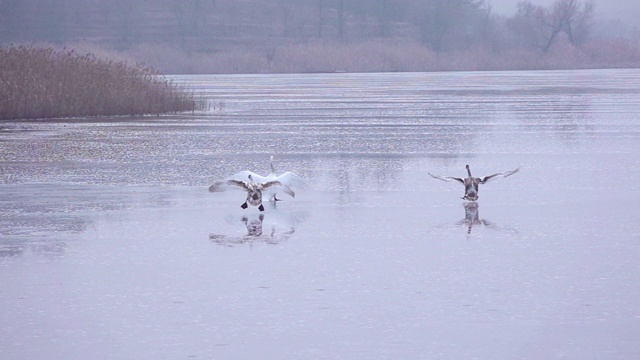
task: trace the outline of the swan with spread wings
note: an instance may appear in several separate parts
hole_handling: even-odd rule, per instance
[[[251,176],[253,180],[258,183],[266,183],[274,181],[278,181],[281,185],[294,190],[302,190],[308,187],[304,179],[295,173],[288,171],[278,175],[275,169],[273,161],[274,157],[270,155],[270,173],[266,176],[262,176],[254,172],[247,170],[241,171],[231,176],[230,179],[243,181]],[[276,187],[265,188],[264,195],[268,197],[269,201],[280,201],[281,199],[277,198],[277,191],[280,190]]]
[[[264,211],[264,207],[262,203],[262,193],[266,190],[274,190],[278,189],[295,198],[295,193],[287,186],[276,180],[264,182],[256,182],[252,175],[250,173],[247,177],[249,181],[238,180],[234,179],[222,180],[216,182],[208,188],[209,192],[220,192],[233,189],[243,190],[247,193],[246,200],[241,206],[244,210],[249,206],[247,205],[257,206],[260,211]]]
[[[437,176],[430,173],[428,174],[434,178],[445,181],[456,181],[462,183],[465,187],[465,194],[462,199],[470,201],[477,201],[479,197],[478,194],[480,184],[484,184],[490,181],[499,177],[505,178],[518,172],[519,168],[509,171],[505,172],[497,173],[487,176],[481,178],[472,176],[469,165],[466,165],[466,169],[469,177],[463,178],[452,177],[442,176]]]

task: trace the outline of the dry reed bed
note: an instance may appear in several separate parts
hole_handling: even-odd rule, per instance
[[[133,115],[156,114],[195,110],[198,105],[193,96],[162,77],[150,68],[139,65],[132,66],[124,62],[117,62],[98,58],[90,54],[83,55],[70,51],[60,51],[49,48],[38,48],[26,46],[12,46],[0,50],[0,120],[52,118],[109,115]]]

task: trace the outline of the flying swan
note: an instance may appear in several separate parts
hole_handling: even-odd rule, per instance
[[[445,181],[450,181],[454,180],[460,182],[465,186],[465,194],[462,199],[470,201],[475,201],[479,198],[478,194],[479,188],[479,184],[484,184],[493,179],[499,177],[503,177],[505,178],[519,171],[519,168],[510,171],[499,173],[494,174],[480,178],[472,176],[469,165],[466,165],[466,169],[468,173],[468,177],[463,179],[461,178],[440,176],[436,176],[430,173],[428,174],[434,178]]]
[[[236,180],[243,181],[251,176],[256,183],[267,183],[273,181],[278,181],[282,185],[294,190],[305,189],[308,187],[304,179],[295,173],[287,171],[279,175],[277,175],[273,162],[273,156],[270,156],[270,173],[266,176],[262,176],[254,172],[246,170],[236,173],[229,178]],[[263,192],[268,196],[269,201],[279,201],[276,195],[278,188],[270,188]]]
[[[247,182],[233,179],[217,181],[208,188],[209,192],[220,192],[232,189],[244,190],[247,194],[246,201],[240,206],[244,209],[248,208],[248,204],[258,207],[259,211],[264,211],[264,207],[262,204],[262,191],[269,189],[279,189],[293,197],[296,197],[292,189],[278,181],[256,182],[251,174],[246,177],[250,180]]]

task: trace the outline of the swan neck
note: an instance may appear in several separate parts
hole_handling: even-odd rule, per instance
[[[275,168],[273,162],[273,156],[271,156],[270,161],[270,165],[271,173],[275,175]]]

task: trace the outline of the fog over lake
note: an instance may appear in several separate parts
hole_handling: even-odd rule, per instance
[[[172,80],[210,99],[210,111],[159,117],[0,122],[0,359],[252,359],[322,358],[601,359],[640,358],[640,225],[637,218],[640,200],[640,69],[570,71],[176,76]],[[277,172],[292,171],[305,178],[311,187],[259,211],[255,206],[242,210],[244,192],[208,193],[208,185],[244,169],[267,175],[272,154]],[[464,185],[436,180],[427,174],[464,178],[467,163],[476,177],[521,168],[516,174],[481,185],[477,203],[463,201]]]

